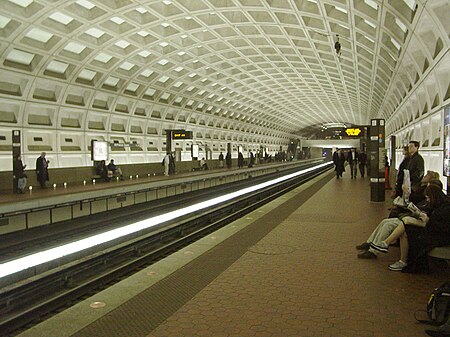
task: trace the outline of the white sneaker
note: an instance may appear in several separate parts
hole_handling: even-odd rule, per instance
[[[388,266],[389,270],[396,271],[400,271],[407,266],[407,263],[404,262],[400,260]]]

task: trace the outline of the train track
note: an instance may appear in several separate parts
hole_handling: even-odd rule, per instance
[[[245,215],[329,169],[330,165],[325,165],[307,172],[217,204],[166,222],[156,229],[141,235],[135,235],[100,250],[96,249],[88,255],[45,271],[25,280],[5,286],[0,291],[0,327],[1,335],[9,336],[18,333],[85,298],[123,279],[139,270],[148,266],[178,250]]]

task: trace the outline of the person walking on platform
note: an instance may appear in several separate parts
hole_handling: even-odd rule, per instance
[[[42,152],[40,156],[37,158],[36,163],[36,168],[37,180],[39,181],[41,188],[46,188],[46,182],[49,181],[49,177],[48,170],[49,160],[46,159],[46,153]]]
[[[170,155],[167,153],[163,159],[164,171],[164,176],[169,176],[169,171],[170,159]]]
[[[220,152],[219,156],[218,160],[219,158],[219,168],[223,168],[224,166],[224,157],[222,152]]]
[[[336,178],[338,179],[343,176],[342,175],[345,170],[344,166],[345,158],[342,152],[341,153],[341,149],[337,148],[333,155],[333,160],[335,167],[336,174]]]
[[[355,148],[352,148],[350,152],[348,154],[347,160],[350,166],[351,178],[351,179],[356,178],[357,172],[358,154]]]
[[[419,189],[424,173],[424,160],[422,156],[418,152],[420,146],[419,142],[415,141],[410,141],[408,147],[410,155],[410,159],[407,168],[409,171],[411,188],[412,192],[414,192]]]
[[[365,152],[363,151],[361,151],[358,155],[359,163],[359,167],[360,173],[362,178],[364,178],[365,174],[365,170],[367,162],[367,156]]]
[[[27,165],[23,165],[22,161],[21,156],[22,155],[18,154],[15,159],[13,163],[13,173],[15,184],[16,182],[17,193],[24,193],[24,189],[26,185],[27,181],[27,176],[24,171]]]
[[[232,165],[232,161],[231,154],[230,152],[227,152],[226,159],[226,164],[228,169],[231,169]]]

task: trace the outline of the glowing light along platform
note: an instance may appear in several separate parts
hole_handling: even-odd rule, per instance
[[[164,214],[150,218],[128,225],[83,239],[46,250],[26,256],[0,264],[0,278],[10,275],[71,254],[99,245],[138,231],[149,228],[191,213],[232,199],[267,187],[295,177],[325,166],[328,166],[332,163],[328,162],[281,177],[247,188],[220,196],[207,201],[202,202]]]

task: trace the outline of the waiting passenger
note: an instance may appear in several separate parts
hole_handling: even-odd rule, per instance
[[[170,157],[170,154],[167,153],[164,157],[162,163],[164,167],[164,176],[169,176]]]
[[[439,173],[434,171],[428,170],[426,175],[422,179],[420,186],[416,191],[412,192],[409,196],[409,201],[416,205],[420,205],[426,200],[424,192],[429,183],[433,182],[434,183],[439,185],[442,190],[442,184],[439,179],[440,179]],[[389,218],[394,218],[399,216],[404,210],[405,205],[396,205],[397,200],[398,201],[404,204],[404,199],[397,197],[394,201],[394,206],[390,210]],[[407,187],[402,185],[402,189],[404,189],[401,193],[407,193]]]
[[[400,260],[389,266],[389,270],[398,271],[405,269],[408,265],[417,264],[417,259],[421,258],[426,260],[426,254],[434,248],[441,246],[450,245],[450,200],[442,191],[438,186],[431,184],[424,190],[426,195],[431,209],[430,214],[424,213],[421,217],[425,225],[424,227],[415,226],[411,223],[402,223],[392,232],[390,236],[381,242],[374,243],[370,246],[383,253],[387,253],[390,245],[398,239],[400,240]],[[413,272],[421,271],[416,268],[408,271]]]
[[[202,157],[202,159],[200,161],[200,168],[203,170],[207,170],[209,169],[204,157]]]
[[[112,176],[114,177],[118,177],[122,180],[124,180],[122,172],[120,167],[116,166],[113,159],[111,159],[109,164],[107,165],[107,169],[112,172]]]
[[[110,180],[113,176],[113,172],[109,170],[107,168],[105,160],[101,160],[103,161],[98,162],[96,169],[96,173],[105,181],[110,181]]]
[[[170,153],[169,156],[169,175],[174,175],[175,173],[175,162],[173,153]]]
[[[240,151],[238,154],[238,168],[242,168],[244,165],[244,158],[242,153]]]
[[[222,152],[221,151],[218,158],[219,162],[219,168],[223,168],[224,166],[224,157]]]
[[[36,163],[36,168],[37,180],[39,181],[41,188],[46,188],[46,182],[49,181],[48,167],[50,161],[45,158],[47,153],[43,152],[39,155],[41,156],[37,158]]]
[[[228,169],[230,169],[232,166],[232,160],[231,153],[229,152],[227,152],[226,159],[226,164]]]
[[[409,147],[405,145],[402,149],[403,159],[399,166],[397,174],[396,182],[395,187],[391,194],[391,198],[394,199],[399,196],[403,196],[402,184],[403,186],[404,174],[404,169],[407,169],[407,167],[409,163],[410,158],[409,151]]]
[[[15,159],[13,163],[13,176],[17,183],[16,188],[17,186],[17,193],[24,193],[24,190],[26,186],[27,180],[27,176],[24,171],[27,165],[24,165],[22,162],[21,156],[22,155],[18,154]]]
[[[424,174],[424,160],[418,152],[420,144],[416,141],[410,141],[409,144],[410,161],[409,161],[407,169],[409,170],[411,186],[411,191],[414,192],[419,188]]]
[[[365,259],[376,259],[379,251],[371,246],[388,238],[399,225],[403,224],[402,217],[412,214],[408,209],[401,207],[397,212],[397,216],[388,218],[382,220],[369,237],[366,242],[356,246],[356,249],[364,251],[358,254],[358,258]],[[426,186],[431,185],[437,186],[441,191],[443,187],[441,180],[432,180],[428,181]],[[422,202],[417,204],[418,208],[425,211],[429,211],[429,204],[425,200]]]

